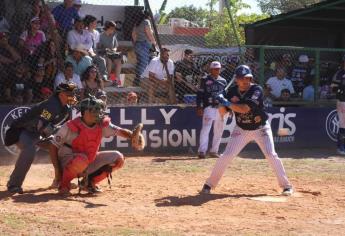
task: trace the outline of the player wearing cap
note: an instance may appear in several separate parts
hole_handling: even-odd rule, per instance
[[[220,76],[221,63],[217,61],[213,61],[210,65],[210,73],[205,77],[203,77],[201,82],[200,87],[197,93],[197,114],[203,117],[202,122],[202,128],[200,132],[200,142],[198,150],[198,158],[205,158],[208,146],[209,138],[209,133],[213,123],[213,137],[212,146],[210,150],[210,156],[214,157],[218,157],[218,151],[221,140],[221,138],[226,120],[226,117],[222,117],[218,111],[218,107],[219,103],[215,98],[218,94],[222,94],[227,84],[225,79]]]
[[[23,193],[22,185],[26,175],[30,168],[36,153],[36,145],[42,138],[46,138],[52,135],[60,125],[69,119],[71,112],[70,105],[73,105],[76,101],[75,90],[76,92],[76,85],[72,83],[67,84],[60,84],[56,89],[55,94],[48,99],[31,107],[29,111],[19,118],[14,121],[6,132],[5,141],[5,145],[8,146],[16,144],[20,150],[20,153],[13,171],[7,184],[8,191],[13,194],[18,193]]]
[[[337,104],[336,106],[339,120],[339,127],[337,139],[337,150],[338,154],[343,155],[345,155],[345,54],[342,59],[343,60],[343,64],[342,68],[337,71],[333,77],[331,86],[334,92],[335,90],[336,94]]]
[[[280,186],[283,190],[282,194],[287,196],[293,193],[292,185],[290,183],[287,177],[282,163],[275,151],[273,137],[270,125],[268,121],[268,116],[264,110],[263,99],[263,89],[259,85],[252,83],[253,76],[249,67],[245,65],[240,65],[235,69],[236,85],[229,89],[225,97],[221,94],[216,98],[226,109],[231,110],[235,113],[236,121],[236,125],[232,133],[229,141],[223,154],[217,161],[210,176],[206,181],[201,192],[204,193],[210,193],[211,189],[216,187],[229,164],[249,142],[254,141],[257,143],[272,167],[277,178]]]

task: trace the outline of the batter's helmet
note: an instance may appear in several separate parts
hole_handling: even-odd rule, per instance
[[[235,76],[238,77],[253,77],[251,70],[247,65],[239,65],[235,70]]]

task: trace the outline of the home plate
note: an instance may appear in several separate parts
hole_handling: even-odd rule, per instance
[[[277,196],[261,196],[257,197],[251,197],[247,199],[258,201],[267,202],[285,202],[287,201],[287,197]]]

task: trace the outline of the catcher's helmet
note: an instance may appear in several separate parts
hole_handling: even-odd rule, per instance
[[[91,112],[92,114],[96,116],[98,122],[104,119],[106,106],[105,104],[101,99],[97,99],[97,98],[93,96],[89,96],[89,97],[82,100],[79,104],[79,108],[82,115],[84,115],[85,111],[87,110]]]
[[[235,70],[235,76],[238,77],[253,77],[251,70],[247,65],[239,65]]]

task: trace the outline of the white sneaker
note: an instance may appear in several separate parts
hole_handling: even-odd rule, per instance
[[[285,188],[282,193],[283,196],[291,196],[293,193],[294,192],[292,188]]]

